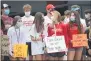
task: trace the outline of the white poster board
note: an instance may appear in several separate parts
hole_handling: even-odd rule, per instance
[[[53,36],[51,37],[45,37],[45,41],[47,52],[47,53],[51,53],[60,52],[67,51],[66,45],[65,41],[64,36]]]

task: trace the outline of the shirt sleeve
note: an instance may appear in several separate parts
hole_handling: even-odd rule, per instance
[[[9,39],[9,53],[12,57],[12,39],[11,32],[12,32],[10,28],[9,27],[7,34],[7,35]]]

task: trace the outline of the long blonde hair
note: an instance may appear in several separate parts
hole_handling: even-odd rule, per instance
[[[58,11],[54,10],[56,11],[53,11],[53,16],[54,18],[52,20],[54,25],[56,22],[60,22],[61,20],[61,15]]]

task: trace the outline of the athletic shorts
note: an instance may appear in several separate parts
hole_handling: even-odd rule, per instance
[[[50,53],[47,55],[54,57],[63,57],[65,54],[65,52],[58,52],[56,53]]]

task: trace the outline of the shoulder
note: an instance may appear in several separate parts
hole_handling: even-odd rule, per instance
[[[34,20],[35,17],[31,15],[30,18]]]
[[[9,28],[8,31],[8,32],[12,32],[14,30],[14,26],[13,26]]]
[[[49,18],[46,16],[44,16],[45,21],[47,19]]]
[[[9,30],[15,29],[14,28],[14,26],[13,26],[8,29]]]
[[[22,19],[22,20],[26,17],[24,16],[20,18]]]

